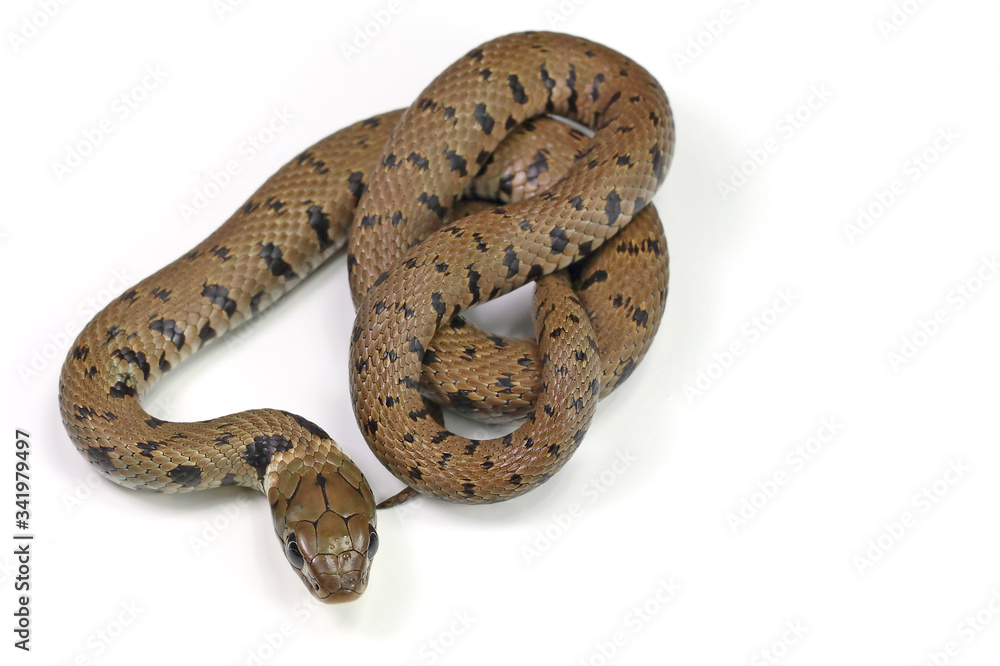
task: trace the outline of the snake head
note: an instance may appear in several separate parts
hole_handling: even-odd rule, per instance
[[[275,528],[289,563],[317,599],[326,603],[337,603],[356,599],[366,590],[371,562],[378,548],[374,498],[370,488],[357,466],[330,440],[326,440],[331,446],[310,446],[308,455],[300,455],[295,464],[281,465],[269,476],[266,490],[271,503]],[[327,450],[311,452],[318,448]]]

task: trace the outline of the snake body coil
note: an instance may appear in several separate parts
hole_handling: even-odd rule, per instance
[[[375,499],[361,472],[321,428],[300,416],[273,409],[252,410],[197,423],[166,422],[144,412],[139,402],[155,381],[197,350],[263,310],[350,241],[348,268],[358,315],[352,336],[350,374],[356,420],[377,458],[412,489],[455,502],[493,502],[517,496],[540,484],[565,463],[582,438],[598,401],[632,373],[656,332],[666,296],[668,270],[665,238],[650,200],[666,173],[673,150],[673,124],[667,99],[655,78],[620,54],[583,39],[551,33],[520,33],[493,40],[467,54],[438,77],[409,109],[377,116],[333,134],[293,159],[265,183],[222,227],[178,260],[142,281],[100,312],[79,335],[62,368],[59,394],[62,419],[75,445],[102,473],[127,488],[175,493],[233,484],[265,492],[286,557],[315,596],[326,601],[350,600],[363,593],[378,544]],[[535,342],[490,336],[460,318],[461,311],[536,279]],[[492,440],[468,440],[445,430],[433,402],[496,422],[526,418],[512,434]],[[563,115],[593,129],[593,139],[543,114]],[[493,199],[488,205],[461,199]]]

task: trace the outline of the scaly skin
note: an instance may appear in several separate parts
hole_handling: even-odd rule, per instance
[[[370,447],[382,463],[413,489],[456,502],[479,503],[500,501],[523,494],[548,479],[574,453],[590,423],[602,387],[598,344],[581,301],[566,293],[566,280],[543,280],[538,283],[535,328],[542,365],[538,397],[532,415],[510,435],[480,442],[444,430],[425,405],[419,386],[426,350],[441,327],[467,308],[566,267],[605,243],[648,203],[665,176],[673,150],[673,122],[665,93],[647,71],[612,50],[582,39],[549,33],[522,33],[495,40],[473,50],[439,76],[400,120],[384,149],[356,212],[352,238],[356,260],[348,263],[354,294],[363,294],[352,338],[350,375],[355,417]],[[472,215],[432,233],[471,178],[467,165],[483,162],[505,136],[504,129],[546,112],[562,114],[595,130],[592,146],[578,153],[566,175],[537,197]],[[395,244],[364,242],[370,230],[396,226]],[[648,314],[635,313],[636,325],[645,326]]]
[[[436,98],[441,85],[455,101],[455,121],[434,140],[454,148],[418,147],[408,167],[392,167],[385,158],[395,146],[431,129],[406,120],[433,113],[426,94],[410,110],[387,113],[356,124],[320,141],[279,170],[220,228],[184,256],[134,286],[96,316],[79,335],[61,371],[59,399],[64,424],[78,450],[107,477],[126,487],[170,494],[235,484],[263,491],[271,503],[275,531],[300,578],[319,599],[330,602],[354,599],[364,591],[377,545],[375,499],[362,473],[320,427],[299,416],[265,408],[195,423],[165,422],[143,411],[140,399],[164,374],[198,350],[263,311],[346,244],[352,226],[351,284],[391,269],[418,238],[412,272],[429,256],[417,251],[452,242],[454,271],[431,271],[445,277],[449,316],[439,316],[429,282],[413,331],[433,354],[410,352],[405,310],[397,322],[365,321],[380,303],[418,303],[413,291],[391,296],[384,284],[410,278],[391,276],[363,299],[359,323],[403,338],[354,339],[352,369],[359,419],[379,458],[411,486],[455,500],[491,501],[520,493],[554,470],[548,459],[564,460],[581,435],[599,393],[606,394],[626,378],[646,350],[662,314],[668,276],[666,243],[651,205],[610,244],[596,248],[641,207],[635,198],[648,199],[669,162],[671,129],[666,98],[643,70],[601,46],[559,35],[512,35],[483,46],[482,58],[464,58],[428,89]],[[544,221],[582,163],[600,158],[615,141],[620,148],[658,149],[658,157],[638,154],[628,166],[591,169],[570,215],[587,221],[610,187],[621,193],[617,223],[594,235],[589,248],[598,250],[579,265],[541,280],[536,295],[538,345],[491,336],[449,315],[470,304],[467,266],[497,260],[497,248],[524,242],[518,276],[505,282],[486,271],[479,288],[502,292],[584,255],[585,232],[565,224],[566,244],[556,262],[544,260],[553,250],[534,239],[556,227]],[[571,64],[581,77],[607,71],[604,82],[578,78],[577,113],[570,113],[568,83],[554,85],[552,110],[601,125],[594,142],[552,119],[526,120],[547,108],[521,103],[507,139],[501,125],[480,149],[483,117],[478,104],[501,116],[496,93],[471,87],[463,94],[453,69],[469,73],[471,61],[492,63],[509,95],[507,72],[543,62],[564,80]],[[485,456],[444,431],[433,408],[412,429],[409,415],[385,404],[391,395],[424,412],[422,393],[443,404],[496,421],[527,416],[537,400],[536,418],[548,423],[569,404],[578,415],[568,426],[541,428],[534,452],[517,430],[518,465],[526,469],[523,483],[511,485],[511,464],[484,445]],[[503,226],[483,231],[487,252],[468,246],[469,231],[431,233],[442,221],[417,194],[434,190],[445,203],[462,194],[508,202],[521,201],[552,186],[542,196],[509,206],[506,213],[480,214],[456,223],[472,229],[530,210],[535,231],[497,243]],[[627,82],[644,101],[629,107],[656,108],[657,121],[625,112],[625,101],[607,101]],[[414,208],[406,224],[362,224],[372,206],[391,211]],[[423,178],[469,153],[464,176],[425,186]],[[407,348],[386,370],[378,386],[366,378],[384,350]],[[627,126],[600,114],[618,112],[636,129],[607,140],[607,129]],[[406,435],[412,431],[431,458],[415,459]],[[439,460],[453,449],[464,465]],[[398,461],[386,438],[397,432]],[[538,85],[525,83],[524,95],[538,96]],[[420,207],[434,216],[420,222]],[[544,469],[532,467],[540,452]],[[382,250],[363,249],[372,241]]]

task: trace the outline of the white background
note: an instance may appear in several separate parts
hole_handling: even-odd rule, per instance
[[[405,0],[387,26],[350,58],[342,49],[386,2],[248,1],[221,15],[213,2],[69,2],[46,21],[34,18],[43,2],[10,0],[3,6],[0,257],[7,294],[4,321],[2,534],[13,534],[13,430],[32,434],[33,652],[12,649],[13,546],[1,548],[3,654],[33,664],[248,663],[508,664],[765,664],[793,664],[896,663],[994,664],[1000,651],[997,388],[1000,281],[987,263],[1000,252],[996,199],[1000,6],[984,1],[901,3],[912,13],[890,32],[893,1],[808,3],[791,0],[692,3],[609,0],[487,3]],[[97,478],[62,431],[55,402],[58,367],[89,306],[167,263],[208,234],[281,164],[324,135],[364,117],[408,104],[441,69],[483,41],[512,31],[550,28],[585,36],[622,51],[654,73],[670,94],[679,139],[672,169],[656,200],[666,224],[672,273],[666,318],[648,357],[626,385],[603,404],[578,454],[551,482],[522,499],[489,507],[461,507],[423,499],[379,517],[382,545],[366,595],[351,605],[316,608],[283,559],[262,497],[237,489],[181,496],[146,496]],[[234,344],[220,343],[171,377],[146,403],[158,416],[190,421],[261,406],[290,409],[320,423],[359,461],[381,499],[401,487],[367,451],[348,407],[346,351],[352,317],[342,255]],[[200,214],[185,222],[181,210],[229,159],[242,169]],[[107,116],[114,128],[79,166],[60,179],[53,166]],[[115,111],[116,98],[142,84],[147,66],[166,74],[125,119]],[[279,110],[294,116],[252,160],[240,148]],[[827,420],[837,431],[806,460],[797,453]],[[859,207],[876,210],[898,179],[895,198],[865,230],[857,225]],[[793,305],[769,310],[784,292]]]

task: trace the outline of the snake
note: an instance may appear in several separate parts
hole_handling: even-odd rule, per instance
[[[377,510],[419,493],[458,503],[489,503],[518,497],[553,476],[579,445],[600,399],[623,383],[642,359],[660,323],[666,299],[670,263],[662,223],[650,200],[665,177],[673,155],[674,127],[667,96],[653,75],[618,52],[582,37],[527,31],[496,38],[468,52],[431,82],[409,108],[370,117],[322,139],[280,168],[221,226],[184,255],[126,290],[88,322],[69,350],[59,378],[59,410],[70,440],[87,461],[114,483],[143,492],[178,493],[231,485],[256,489],[268,498],[275,533],[293,570],[316,598],[329,603],[355,600],[365,591],[378,545]],[[352,297],[358,311],[351,334],[349,373],[355,420],[375,457],[407,486],[399,496],[378,504],[361,470],[319,424],[280,409],[255,409],[197,422],[168,422],[144,411],[141,399],[156,382],[191,355],[263,312],[345,247]],[[534,340],[495,336],[472,325],[463,312],[534,280]],[[505,436],[482,440],[464,438],[443,427],[442,407],[517,427]]]

